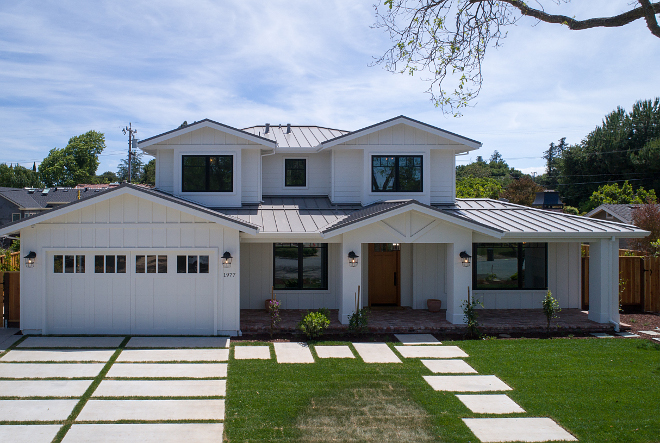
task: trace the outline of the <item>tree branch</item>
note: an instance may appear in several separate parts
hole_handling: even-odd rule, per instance
[[[500,0],[503,2],[511,5],[519,10],[523,15],[532,17],[547,23],[563,24],[572,30],[581,30],[598,27],[618,27],[626,25],[641,18],[645,18],[649,30],[656,36],[660,38],[660,27],[657,22],[655,14],[660,14],[660,2],[651,3],[650,0],[637,0],[642,6],[618,15],[610,17],[593,18],[584,20],[579,20],[563,15],[559,15],[549,14],[543,11],[529,7],[527,4],[520,0]],[[492,1],[490,0],[470,0],[470,3],[478,3]]]

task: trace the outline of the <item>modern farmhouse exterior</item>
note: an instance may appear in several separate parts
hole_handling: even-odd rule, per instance
[[[463,323],[462,304],[469,290],[490,309],[539,308],[548,288],[565,308],[580,308],[580,242],[591,243],[589,319],[602,323],[618,323],[618,238],[641,237],[649,234],[633,226],[529,208],[495,200],[455,198],[455,156],[480,148],[480,142],[401,116],[353,132],[310,126],[257,126],[239,130],[207,119],[139,142],[140,149],[156,158],[156,187],[152,190],[126,184],[61,208],[5,226],[0,234],[20,233],[22,256],[34,253],[33,267],[24,267],[21,273],[21,327],[26,334],[240,334],[240,309],[262,309],[273,288],[284,309],[338,308],[341,322],[346,324],[355,307],[355,294],[360,286],[363,306],[405,306],[424,310],[428,299],[441,299],[448,322]]]

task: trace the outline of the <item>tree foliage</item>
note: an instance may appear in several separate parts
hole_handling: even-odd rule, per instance
[[[631,248],[638,250],[643,251],[650,255],[657,253],[658,249],[656,245],[660,237],[660,205],[654,203],[656,202],[649,198],[646,202],[647,204],[641,205],[633,210],[632,216],[634,225],[638,227],[651,232],[649,236],[645,238],[631,240]]]
[[[392,72],[413,74],[421,72],[428,76],[429,89],[432,101],[445,112],[456,114],[478,96],[482,85],[482,65],[487,48],[501,45],[509,26],[515,25],[523,16],[531,17],[539,21],[563,25],[573,30],[587,29],[597,27],[619,27],[637,20],[644,20],[652,34],[660,39],[660,29],[656,16],[660,11],[660,2],[651,3],[651,0],[636,0],[628,11],[616,16],[578,20],[573,17],[546,13],[543,5],[551,2],[561,4],[570,0],[537,0],[535,8],[520,0],[385,0],[382,6],[376,5],[376,27],[387,31],[393,44],[376,62]]]
[[[491,178],[482,178],[465,176],[456,180],[456,198],[487,198],[498,199],[502,189],[501,181]]]
[[[103,184],[113,183],[117,183],[119,180],[117,176],[114,172],[111,171],[107,171],[100,175],[97,175],[94,181],[94,183]]]
[[[534,182],[530,176],[525,176],[512,181],[500,195],[500,197],[506,199],[512,203],[528,206],[531,206],[535,199],[537,192],[541,192],[545,189],[540,185]]]
[[[144,164],[142,151],[132,154],[131,161],[131,183],[137,183],[155,185],[155,158]],[[122,159],[118,167],[117,177],[119,181],[128,181],[128,159]]]
[[[656,203],[657,199],[654,189],[648,191],[641,187],[634,189],[632,185],[625,181],[621,186],[617,183],[602,185],[593,193],[589,199],[589,205],[586,209],[590,210],[595,208],[602,204],[642,204],[648,202]]]
[[[95,176],[99,163],[98,157],[106,146],[104,134],[91,130],[84,134],[70,138],[66,147],[61,149],[53,148],[39,166],[39,174],[41,179],[46,186],[63,186],[72,187],[80,183],[89,183]]]
[[[5,187],[17,188],[34,187],[41,187],[42,185],[38,174],[31,169],[26,168],[19,165],[12,165],[0,164],[0,186]]]

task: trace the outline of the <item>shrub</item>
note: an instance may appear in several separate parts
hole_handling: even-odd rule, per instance
[[[478,321],[477,307],[479,306],[483,307],[482,303],[474,298],[471,302],[468,291],[468,299],[463,302],[461,306],[462,306],[464,314],[464,319],[467,325],[467,338],[479,338],[481,335],[479,328]]]
[[[308,312],[298,324],[298,328],[306,335],[308,339],[315,339],[321,337],[326,329],[329,325],[330,321],[326,315],[321,312]]]
[[[273,299],[269,299],[268,310],[270,317],[270,337],[272,338],[277,325],[281,321],[280,312],[280,301]]]
[[[561,310],[558,302],[551,294],[549,289],[542,303],[542,307],[547,320],[547,328],[549,333],[550,329],[551,318],[558,318],[557,313]]]
[[[350,316],[348,330],[353,333],[360,334],[368,332],[368,316],[369,312],[367,308],[363,308],[356,311]]]

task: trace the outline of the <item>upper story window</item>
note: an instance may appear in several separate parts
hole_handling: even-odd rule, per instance
[[[285,187],[306,187],[306,159],[285,159]]]
[[[423,161],[421,155],[409,156],[395,156],[372,156],[372,192],[423,192],[422,177],[422,169]]]
[[[205,156],[207,155],[184,155],[182,158],[182,192],[233,192],[233,156],[229,155]]]

